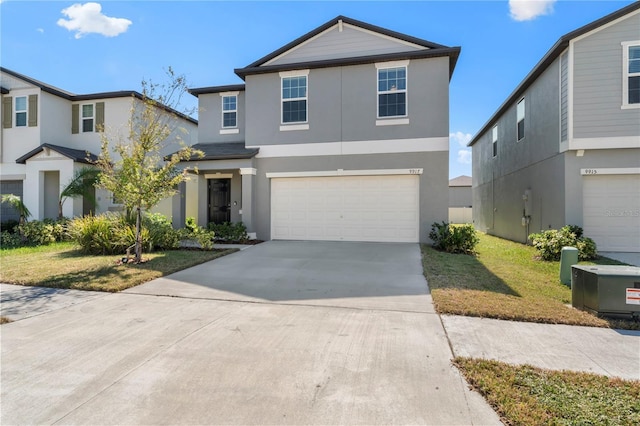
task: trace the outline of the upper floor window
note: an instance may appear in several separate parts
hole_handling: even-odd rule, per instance
[[[83,104],[82,107],[82,132],[93,132],[94,128],[94,104]]]
[[[519,141],[525,138],[525,99],[523,98],[517,103],[517,140]]]
[[[237,95],[230,95],[228,96],[222,96],[222,128],[233,128],[237,126]]]
[[[640,41],[635,41],[633,42],[626,42],[622,43],[623,49],[623,65],[624,69],[623,88],[623,107],[626,106],[640,107]]]
[[[498,144],[498,127],[497,125],[493,127],[492,132],[492,156],[495,157],[497,156]]]
[[[307,122],[307,75],[302,76],[282,77],[282,123],[302,123]]]
[[[385,68],[379,68],[377,81],[378,85],[378,118],[387,117],[403,117],[407,115],[407,104],[406,100],[407,88],[407,67],[403,67]]]
[[[27,96],[15,97],[15,127],[23,127],[27,126]]]

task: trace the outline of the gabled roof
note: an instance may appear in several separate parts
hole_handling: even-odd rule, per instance
[[[343,16],[338,16],[317,28],[243,68],[236,69],[235,73],[244,80],[246,75],[307,68],[317,68],[363,64],[376,62],[417,58],[439,57],[448,56],[450,60],[450,77],[453,72],[460,52],[460,47],[449,47],[366,23]],[[417,50],[409,50],[402,52],[385,54],[312,61],[291,63],[276,65],[269,65],[269,61],[293,49],[334,26],[344,23],[388,37],[412,44],[422,48]]]
[[[50,149],[59,153],[66,157],[71,159],[75,162],[90,164],[94,164],[98,161],[98,156],[88,151],[84,150],[73,149],[51,144],[45,143],[17,159],[15,163],[21,164],[25,164],[27,160],[46,149]]]
[[[116,91],[77,95],[44,83],[0,66],[0,72],[5,73],[13,77],[24,81],[39,88],[43,91],[73,102],[78,101],[95,100],[117,98],[134,97],[140,100],[144,100],[144,95],[136,91],[129,90],[125,91]],[[197,125],[197,120],[191,117],[165,105],[158,103],[157,105],[164,110],[193,123]],[[2,89],[8,91],[5,93],[3,90],[2,94],[6,94],[10,91],[4,87]]]
[[[640,0],[635,2],[610,14],[603,17],[562,36],[542,58],[493,115],[477,133],[469,143],[468,146],[473,146],[486,131],[514,104],[535,81],[565,50],[569,45],[570,41],[637,10],[640,9]]]
[[[204,157],[192,157],[189,161],[221,160],[228,159],[246,159],[253,158],[259,152],[259,148],[245,148],[245,142],[229,142],[227,143],[199,143],[192,146],[193,149],[199,150],[204,153]]]
[[[449,186],[452,187],[471,187],[472,185],[472,179],[470,176],[462,175],[457,177],[450,180],[449,181]]]
[[[214,86],[198,88],[194,88],[188,89],[189,93],[197,97],[202,94],[218,93],[234,91],[245,91],[245,84],[236,84],[234,85]]]

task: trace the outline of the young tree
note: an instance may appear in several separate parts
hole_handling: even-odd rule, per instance
[[[126,140],[118,139],[113,145],[113,153],[117,155],[113,157],[108,133],[103,131],[101,153],[97,162],[100,173],[97,185],[112,192],[116,199],[121,200],[127,210],[136,213],[135,262],[139,263],[142,259],[142,249],[141,230],[142,210],[150,210],[162,200],[175,194],[177,186],[187,179],[188,168],[179,169],[178,162],[201,156],[202,152],[185,145],[180,136],[185,130],[178,126],[178,117],[175,111],[179,105],[181,97],[187,90],[185,76],[176,75],[170,67],[167,71],[169,80],[168,84],[161,85],[146,81],[142,81],[142,101],[134,96],[129,122],[129,134]],[[163,158],[162,152],[167,143],[177,143],[181,147],[176,153]]]
[[[92,203],[95,204],[95,197],[93,189],[97,182],[100,171],[97,169],[88,167],[84,167],[81,169],[76,171],[72,178],[62,190],[60,194],[58,209],[58,216],[61,220],[63,217],[63,205],[67,198],[72,198],[83,197],[87,199]]]

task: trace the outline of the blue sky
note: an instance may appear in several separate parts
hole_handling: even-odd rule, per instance
[[[167,66],[186,76],[190,87],[197,87],[241,83],[232,69],[243,67],[313,29],[338,15],[342,15],[444,45],[463,47],[450,87],[450,177],[471,173],[470,151],[465,145],[526,75],[562,35],[627,5],[633,1],[510,0],[492,1],[355,1],[285,2],[263,1],[101,1],[97,2],[0,0],[0,62],[2,66],[60,88],[78,94],[122,90],[139,90],[142,79],[163,82]],[[185,108],[196,106],[196,98],[186,95]]]

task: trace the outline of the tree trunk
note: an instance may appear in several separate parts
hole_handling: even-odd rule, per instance
[[[59,200],[58,211],[58,219],[62,219],[63,217],[63,213],[62,206],[63,208],[62,200]]]
[[[142,251],[141,228],[141,208],[137,206],[136,211],[136,230],[135,253],[135,263],[140,263],[142,260]]]

